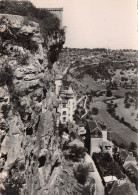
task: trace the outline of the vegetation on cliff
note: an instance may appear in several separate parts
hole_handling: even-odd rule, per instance
[[[17,2],[19,1],[10,1],[6,0],[4,1],[0,1],[0,13],[7,14],[18,15],[25,16],[27,19],[27,21],[33,21],[39,23],[39,24],[43,38],[46,40],[47,39],[47,35],[50,35],[54,33],[52,32],[59,31],[60,31],[61,34],[65,34],[62,32],[64,31],[59,29],[60,22],[59,19],[49,12],[47,10],[43,9],[36,8],[31,2],[27,1]]]

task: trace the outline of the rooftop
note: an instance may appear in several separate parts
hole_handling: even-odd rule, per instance
[[[119,180],[115,177],[117,176],[105,176],[107,177],[103,177],[105,182],[108,183],[109,182],[115,181]]]
[[[73,146],[76,145],[80,147],[84,147],[84,143],[78,139],[77,138],[75,139],[69,143],[69,146]]]
[[[124,181],[115,181],[110,192],[110,195],[135,195],[135,194],[132,190],[130,184]]]

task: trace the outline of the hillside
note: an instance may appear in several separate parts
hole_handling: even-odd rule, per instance
[[[128,83],[132,82],[136,83],[136,77],[137,57],[137,53],[136,51],[126,50],[118,50],[96,49],[74,49],[64,48],[60,54],[58,61],[55,66],[55,71],[59,71],[64,72],[67,68],[67,79],[73,82],[73,84],[75,88],[78,92],[79,93],[83,92],[83,94],[87,94],[86,93],[91,91],[92,90],[101,90],[106,89],[106,87],[110,85],[110,87],[117,86],[118,82],[123,84],[123,81],[127,81]]]

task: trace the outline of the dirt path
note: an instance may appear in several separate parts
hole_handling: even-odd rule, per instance
[[[85,97],[86,97],[85,100],[84,105],[85,113],[81,118],[81,119],[87,115],[88,111],[86,105],[88,98],[87,94]]]

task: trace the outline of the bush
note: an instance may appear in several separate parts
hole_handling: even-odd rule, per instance
[[[79,147],[76,145],[72,146],[71,145],[69,152],[69,158],[74,161],[79,161],[80,158],[84,158],[86,150],[87,149],[83,147]]]
[[[111,97],[112,95],[112,91],[108,89],[106,93],[107,98],[108,97]]]
[[[99,111],[98,108],[94,107],[92,109],[92,114],[94,115],[98,115]]]
[[[131,103],[125,103],[125,108],[128,108],[129,109],[131,105],[129,104]]]
[[[116,109],[118,106],[116,102],[114,106]]]
[[[120,116],[116,115],[115,119],[119,121],[119,117]]]
[[[132,150],[136,150],[137,148],[137,144],[135,142],[131,142],[130,145],[130,149]]]
[[[124,123],[125,121],[123,116],[120,120],[121,123]]]
[[[80,184],[84,185],[87,180],[88,176],[88,173],[89,169],[87,165],[81,164],[77,164],[79,165],[75,166],[73,171],[74,173],[74,175],[77,180]]]

